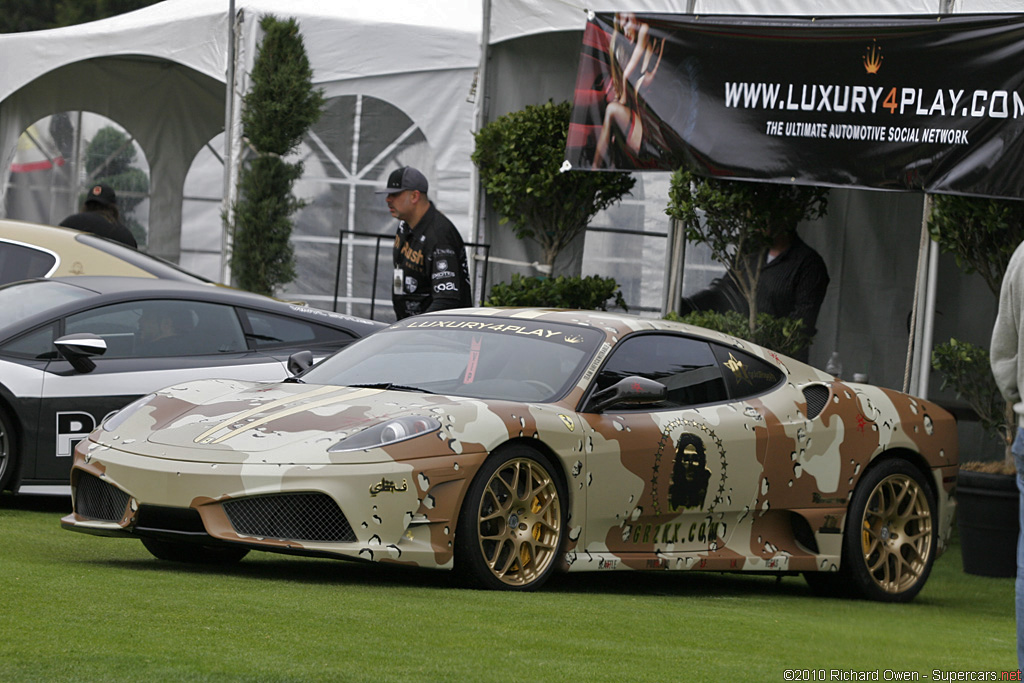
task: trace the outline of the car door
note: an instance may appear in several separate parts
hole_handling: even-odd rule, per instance
[[[594,432],[587,458],[588,476],[585,548],[593,553],[610,553],[618,559],[603,561],[635,563],[638,568],[707,562],[708,557],[726,557],[726,546],[738,526],[753,514],[757,498],[758,476],[767,446],[767,431],[757,407],[730,402],[724,368],[707,341],[678,334],[646,333],[627,337],[616,346],[596,380],[598,390],[629,376],[647,377],[667,385],[668,400],[654,406],[635,407],[621,406],[582,415]]]
[[[74,445],[101,423],[104,418],[138,397],[164,387],[189,380],[222,377],[259,381],[285,379],[287,371],[283,363],[249,348],[240,322],[233,306],[188,300],[156,299],[106,305],[64,318],[61,334],[90,333],[100,336],[107,343],[107,352],[93,359],[96,367],[88,373],[79,372],[65,359],[55,355],[46,366],[43,381],[38,430],[39,453],[31,479],[66,481]],[[149,320],[176,320],[177,335],[156,339],[151,336]]]

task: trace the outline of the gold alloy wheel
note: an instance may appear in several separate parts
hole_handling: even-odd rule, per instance
[[[555,559],[561,538],[561,509],[557,486],[550,473],[538,462],[529,458],[516,458],[502,465],[490,478],[481,497],[478,513],[479,544],[484,562],[495,577],[503,583],[513,586],[526,586],[537,580]]]
[[[933,522],[927,494],[915,479],[905,474],[894,474],[881,480],[872,491],[866,506],[861,526],[862,545],[865,567],[875,584],[886,593],[899,593],[913,586],[927,569],[932,552]]]

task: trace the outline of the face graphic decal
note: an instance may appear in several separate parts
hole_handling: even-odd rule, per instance
[[[680,436],[676,446],[676,453],[669,490],[669,505],[672,510],[703,508],[706,497],[711,472],[706,465],[706,457],[704,445],[700,438],[693,434],[685,433]]]

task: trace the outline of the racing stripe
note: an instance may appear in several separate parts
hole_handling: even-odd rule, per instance
[[[278,419],[336,403],[365,397],[381,393],[383,389],[365,389],[353,390],[330,386],[326,386],[295,396],[277,400],[235,415],[196,437],[193,442],[198,443],[218,444],[232,437]],[[340,390],[346,392],[341,395],[328,396],[317,401],[307,402],[265,416],[236,429],[231,430],[230,425],[251,416],[280,407],[284,407],[320,394],[337,392]],[[215,439],[209,439],[213,434],[223,429],[230,429],[227,433]]]

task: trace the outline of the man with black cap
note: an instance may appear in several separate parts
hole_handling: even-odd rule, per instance
[[[68,216],[59,225],[95,234],[124,244],[133,248],[137,248],[137,242],[129,229],[121,223],[116,197],[114,190],[106,184],[99,183],[92,186],[88,192],[81,212]]]
[[[376,193],[387,195],[386,200],[391,215],[400,220],[395,239],[393,256],[394,262],[393,303],[397,319],[430,311],[471,306],[470,284],[464,243],[459,233],[450,220],[434,207],[427,197],[428,184],[424,175],[415,168],[404,166],[389,174],[386,188]]]

